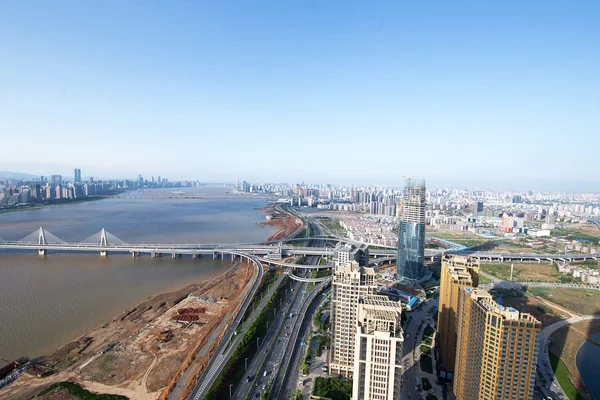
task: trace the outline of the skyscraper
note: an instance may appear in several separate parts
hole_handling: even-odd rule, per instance
[[[400,302],[390,301],[386,296],[372,295],[367,295],[359,300],[357,316],[355,343],[355,356],[353,382],[353,400],[393,400],[400,399],[401,393],[402,358],[403,352],[403,334],[401,326],[401,312],[402,308]]]
[[[479,262],[469,257],[455,256],[445,256],[442,261],[440,284],[440,291],[438,313],[438,341],[440,348],[439,355],[440,377],[445,378],[452,379],[455,365],[456,347],[457,336],[456,335],[456,321],[458,305],[458,300],[460,292],[464,287],[478,287]]]
[[[399,230],[397,266],[397,279],[400,281],[411,282],[415,282],[423,277],[424,250],[425,234],[425,217],[426,197],[425,180],[417,180],[409,178],[403,192],[402,213]]]
[[[513,308],[507,308],[495,302],[487,291],[463,287],[459,295],[457,319],[457,351],[453,389],[457,400],[495,400],[532,399],[535,381],[541,323],[529,314],[521,313]]]
[[[354,360],[355,338],[359,298],[375,293],[375,269],[362,267],[355,261],[351,261],[345,264],[335,266],[332,281],[332,295],[330,320],[332,333],[330,357],[329,364],[330,374],[352,377],[354,369]]]
[[[81,170],[79,169],[74,169],[74,183],[81,183]]]

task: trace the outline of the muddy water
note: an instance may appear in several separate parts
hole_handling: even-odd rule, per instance
[[[0,358],[10,360],[23,355],[33,357],[46,354],[91,329],[111,319],[117,314],[149,296],[215,277],[229,268],[232,262],[203,257],[196,260],[184,257],[173,260],[169,257],[152,259],[146,256],[136,258],[123,254],[111,254],[103,259],[97,254],[51,253],[43,257],[34,252],[0,251]],[[103,228],[129,243],[230,243],[263,240],[274,232],[273,228],[256,226],[256,222],[264,220],[263,214],[253,209],[264,205],[264,200],[226,197],[218,199],[182,200],[165,198],[172,193],[168,190],[151,190],[144,193],[160,196],[152,199],[130,198],[111,199],[11,213],[0,214],[0,238],[7,240],[18,240],[43,225],[46,230],[69,242],[80,242]],[[200,194],[225,195],[223,188],[199,188]]]

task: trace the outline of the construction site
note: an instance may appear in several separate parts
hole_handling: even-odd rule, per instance
[[[262,226],[266,225],[275,227],[279,229],[279,231],[272,235],[267,240],[269,241],[282,239],[291,235],[300,229],[304,226],[302,220],[291,213],[283,209],[280,204],[271,204],[259,210],[268,216],[267,221],[257,223]]]
[[[124,396],[130,399],[166,399],[175,388],[177,397],[185,396],[193,387],[195,376],[202,371],[220,340],[220,333],[232,317],[243,299],[242,292],[254,273],[254,265],[236,262],[231,270],[213,280],[189,286],[177,291],[151,297],[110,321],[36,362],[12,384],[0,390],[0,399],[31,399],[47,387],[58,382],[70,381],[93,393],[104,393]],[[38,398],[49,400],[75,399],[63,386],[52,389]]]

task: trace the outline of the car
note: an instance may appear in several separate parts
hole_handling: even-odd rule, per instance
[[[264,371],[263,376],[267,376],[268,372],[269,371]]]
[[[266,385],[263,385],[262,388],[262,390],[265,390],[266,389]]]

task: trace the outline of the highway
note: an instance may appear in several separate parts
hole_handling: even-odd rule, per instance
[[[235,335],[234,334],[240,324],[248,306],[255,294],[258,288],[263,275],[263,270],[262,265],[257,259],[255,262],[259,271],[258,278],[254,281],[251,291],[246,297],[242,306],[227,329],[216,351],[210,360],[204,372],[200,377],[190,397],[191,399],[198,400],[202,399],[227,362],[232,353],[242,339],[243,334]],[[247,323],[255,319],[267,302],[269,298],[279,286],[285,277],[282,275],[270,289],[259,305],[251,315],[246,322]],[[227,344],[233,336],[233,341],[227,348]]]
[[[294,282],[292,285],[293,291],[289,291],[285,299],[285,304],[284,309],[279,312],[274,323],[270,328],[267,336],[261,345],[259,351],[259,357],[254,357],[251,362],[245,377],[250,377],[249,381],[244,380],[238,384],[238,389],[232,397],[236,399],[253,398],[260,397],[261,393],[265,391],[270,381],[273,381],[283,362],[283,357],[292,333],[292,321],[296,318],[290,317],[290,313],[295,316],[299,313],[302,302],[306,295],[302,293],[306,287],[306,283]]]
[[[309,295],[303,298],[298,311],[293,317],[293,325],[288,328],[292,331],[290,340],[286,342],[285,350],[282,357],[284,364],[277,370],[277,374],[274,378],[273,385],[269,394],[269,399],[287,399],[298,384],[300,363],[304,348],[300,343],[305,342],[312,323],[312,316],[319,302],[314,300],[330,281],[330,277],[328,280],[320,283],[311,290]],[[321,235],[321,225],[309,218],[307,221],[312,227],[315,235]],[[305,260],[307,265],[315,265],[319,263],[319,258],[315,257],[311,257]],[[321,247],[327,243],[322,242],[318,242],[314,244]]]
[[[322,291],[326,296],[327,292],[322,290],[329,284],[330,280],[319,284],[313,288],[308,298],[306,298],[299,313],[293,329],[294,335],[294,340],[289,342],[286,351],[286,355],[289,354],[290,358],[284,357],[287,362],[287,366],[284,365],[281,371],[285,371],[282,379],[280,383],[278,378],[279,389],[274,385],[270,394],[269,399],[288,399],[291,395],[294,389],[298,389],[299,375],[299,370],[304,349],[301,345],[301,342],[306,342],[310,330],[312,325],[312,316],[319,304],[319,300],[315,301]]]

